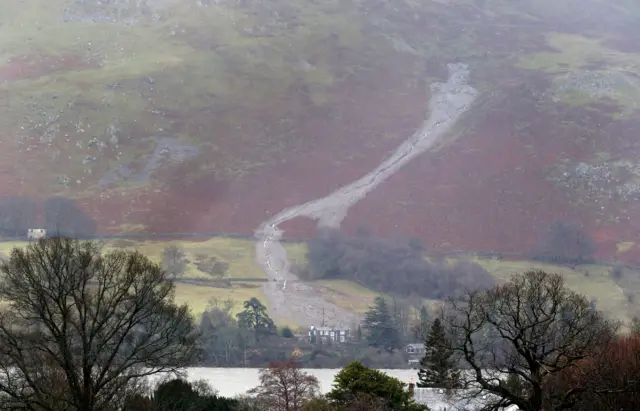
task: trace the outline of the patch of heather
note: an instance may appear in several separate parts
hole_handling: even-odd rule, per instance
[[[627,223],[612,223],[604,218],[601,208],[576,204],[569,191],[557,187],[546,178],[549,170],[561,160],[588,161],[595,150],[614,150],[624,144],[632,145],[637,124],[629,120],[612,122],[609,106],[577,108],[540,102],[535,90],[544,89],[547,79],[531,76],[519,81],[505,81],[504,91],[483,102],[483,114],[474,116],[467,122],[468,129],[456,140],[440,149],[417,158],[351,209],[344,224],[345,230],[352,232],[363,226],[374,234],[387,237],[419,237],[428,247],[523,253],[530,252],[538,243],[541,234],[552,220],[564,219],[581,221],[599,243],[599,258],[616,258],[616,243],[634,240],[639,228]],[[404,88],[399,79],[389,76],[343,84],[332,108],[308,109],[297,121],[296,131],[301,139],[296,151],[279,164],[264,167],[233,182],[224,181],[211,174],[194,180],[173,181],[170,190],[157,193],[151,190],[121,197],[85,203],[107,231],[117,231],[122,223],[145,223],[149,232],[220,232],[250,234],[264,219],[286,207],[302,203],[321,196],[361,176],[379,164],[397,144],[411,134],[424,118],[426,97],[424,90]],[[316,223],[308,219],[297,219],[281,224],[286,236],[304,238],[313,234]],[[640,262],[640,250],[636,247],[617,256],[627,262]],[[615,205],[606,214],[628,209],[628,215],[640,216],[640,207]]]
[[[72,71],[99,67],[98,62],[89,63],[83,57],[69,53],[54,55],[39,54],[33,53],[25,55],[12,57],[6,64],[0,66],[0,83],[26,79],[31,79],[58,72]]]
[[[180,231],[222,231],[252,234],[254,229],[268,216],[285,208],[323,196],[375,168],[407,135],[412,133],[426,115],[426,85],[408,85],[404,71],[411,72],[415,67],[416,61],[409,59],[405,62],[395,61],[373,75],[360,78],[356,81],[346,81],[335,89],[331,105],[321,108],[308,108],[296,120],[295,134],[299,140],[295,152],[289,153],[281,163],[262,167],[226,185],[225,192],[213,200],[202,200],[179,193],[182,189],[177,185],[155,196],[153,212],[147,220],[151,231],[164,231],[172,227],[179,227]],[[201,178],[204,183],[215,176]],[[402,70],[392,68],[401,63]]]
[[[637,27],[633,27],[616,36],[612,36],[604,41],[603,40],[603,45],[610,48],[618,50],[625,53],[640,53],[640,35],[637,29]]]
[[[500,76],[500,91],[481,101],[482,108],[472,112],[460,127],[466,128],[456,140],[437,151],[424,154],[406,166],[350,210],[343,228],[352,233],[362,226],[377,236],[421,239],[426,247],[530,253],[551,221],[565,219],[581,221],[599,244],[598,257],[608,259],[618,257],[626,262],[640,264],[639,245],[617,255],[616,243],[636,240],[640,227],[640,202],[610,201],[605,209],[593,204],[581,204],[572,192],[547,180],[549,171],[562,160],[592,162],[595,153],[607,153],[614,157],[639,157],[640,118],[627,118],[614,121],[611,114],[619,109],[612,104],[593,104],[588,107],[572,107],[549,103],[542,93],[550,86],[549,78],[525,70],[515,71],[506,64],[486,73],[474,72],[478,79]],[[286,146],[287,152],[273,154],[279,160],[270,164],[272,153],[250,145],[246,139],[239,138],[233,126],[214,128],[199,117],[183,118],[185,130],[196,134],[207,128],[215,129],[215,140],[222,139],[234,155],[257,165],[233,181],[212,173],[193,177],[202,161],[168,169],[157,177],[164,185],[130,192],[125,195],[93,196],[79,199],[80,206],[97,219],[101,233],[120,233],[125,226],[145,225],[147,232],[204,232],[251,234],[263,220],[287,207],[321,197],[369,172],[388,156],[395,147],[413,133],[426,116],[427,86],[414,80],[422,62],[408,56],[388,60],[365,75],[346,78],[331,91],[329,103],[322,107],[313,106],[307,89],[291,90],[290,97],[256,112],[243,113],[242,133],[253,133],[268,129],[275,133],[291,133],[292,144]],[[43,76],[56,71],[83,69],[89,66],[79,56],[19,56],[0,68],[0,82]],[[17,164],[37,167],[37,155],[20,153],[15,141],[3,134],[0,155],[0,195],[23,193],[24,181],[34,177],[17,169]],[[507,58],[517,45],[509,24],[479,32],[478,45],[492,39],[492,51]],[[281,224],[288,237],[309,237],[315,230],[315,221],[298,219]],[[277,113],[290,113],[293,126],[286,129],[275,127]],[[527,52],[536,47],[547,48],[543,36],[528,35]],[[428,60],[429,75],[441,74],[443,62]],[[631,42],[607,44],[613,48],[636,47]]]
[[[24,149],[18,142],[19,138],[18,134],[12,130],[3,130],[0,134],[0,196],[31,195],[36,194],[29,191],[29,180],[27,176],[31,170],[38,167],[37,153],[23,153]],[[0,96],[0,100],[6,97]]]
[[[606,117],[596,110],[558,107],[542,110],[528,92],[529,84],[511,88],[506,100],[497,97],[498,102],[509,101],[508,105],[498,104],[488,108],[488,115],[452,144],[437,152],[425,154],[390,179],[352,209],[345,223],[346,228],[352,231],[359,226],[368,226],[375,234],[384,236],[407,235],[421,238],[427,246],[455,249],[490,250],[521,253],[531,251],[535,247],[541,234],[552,220],[567,219],[581,221],[591,233],[599,229],[602,212],[599,207],[577,206],[568,193],[554,186],[546,177],[547,169],[566,157],[580,162],[594,152],[593,148],[603,136],[600,132],[589,133],[582,129],[590,124],[602,124]],[[631,233],[616,227],[614,237],[599,238],[601,258],[615,257],[615,243],[631,238]],[[575,126],[565,127],[560,120]]]

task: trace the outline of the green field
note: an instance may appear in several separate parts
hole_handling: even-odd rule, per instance
[[[266,277],[254,260],[254,242],[250,240],[222,238],[213,238],[206,241],[149,241],[143,242],[124,240],[106,241],[104,249],[134,248],[160,263],[163,249],[174,244],[184,251],[189,262],[187,272],[177,284],[176,301],[190,305],[195,316],[203,311],[211,299],[231,299],[236,302],[235,312],[240,312],[243,302],[254,296],[269,306],[261,290],[261,286]],[[639,313],[633,303],[640,292],[640,280],[638,271],[627,269],[621,278],[614,280],[611,275],[611,267],[597,264],[576,266],[575,268],[522,260],[502,260],[469,256],[449,257],[450,262],[460,258],[466,258],[481,265],[499,282],[507,280],[511,275],[533,269],[538,269],[563,275],[568,287],[596,301],[598,308],[615,318],[626,321]],[[342,280],[322,280],[314,283],[324,298],[337,305],[363,314],[379,293],[357,284]],[[213,277],[197,269],[193,262],[196,256],[204,254],[228,263],[229,268],[223,278],[231,281],[215,281]],[[293,262],[299,265],[304,264],[305,244],[285,244]],[[25,242],[1,242],[0,252],[7,255],[14,246],[23,247]],[[424,300],[429,305],[437,301]]]

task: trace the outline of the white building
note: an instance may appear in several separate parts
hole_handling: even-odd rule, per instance
[[[421,360],[425,353],[425,345],[421,343],[415,343],[405,346],[405,351],[408,357],[408,364],[413,368],[418,368]]]
[[[29,241],[30,240],[36,240],[47,237],[46,236],[46,230],[44,229],[28,229],[27,236]]]
[[[344,342],[349,339],[350,331],[349,329],[344,329],[333,327],[320,327],[310,326],[308,333],[309,340],[323,343],[327,342],[338,343]]]

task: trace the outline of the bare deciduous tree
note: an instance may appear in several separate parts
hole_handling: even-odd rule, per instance
[[[209,316],[211,323],[214,327],[219,327],[231,325],[235,325],[235,320],[233,317],[233,310],[236,304],[236,302],[232,299],[227,299],[223,300],[213,297],[208,301],[204,314]]]
[[[301,370],[298,363],[295,360],[291,359],[284,362],[273,362],[266,368],[260,370],[260,377],[261,385],[249,391],[250,394],[255,394],[268,411],[301,411],[306,404],[319,392],[319,383],[316,377],[308,374]]]
[[[181,248],[175,245],[167,246],[163,251],[163,264],[166,268],[168,274],[173,278],[183,275],[186,269],[187,263],[186,255]]]
[[[583,389],[570,411],[603,411],[636,410],[640,409],[640,337],[636,335],[620,336],[611,343],[600,348],[598,354],[582,361],[575,367],[567,368],[547,381],[545,388],[551,395],[563,392],[578,386]]]
[[[565,288],[562,277],[540,271],[533,271],[514,276],[507,284],[497,286],[487,291],[469,292],[461,298],[450,300],[444,317],[452,342],[452,347],[462,365],[470,368],[471,372],[462,374],[461,378],[464,386],[470,389],[465,394],[474,397],[489,394],[498,398],[494,406],[516,405],[524,411],[556,410],[565,409],[575,401],[575,397],[588,388],[579,386],[549,395],[544,389],[545,380],[593,355],[613,338],[618,325],[604,318],[600,312],[593,310],[586,298]],[[522,383],[518,390],[512,389],[506,380],[509,375],[516,375]]]
[[[186,305],[178,306],[173,302],[174,286],[167,278],[161,267],[137,252],[113,251],[102,256],[95,242],[78,241],[64,238],[51,238],[33,243],[24,249],[15,247],[7,261],[1,263],[0,299],[8,304],[0,314],[0,396],[23,409],[37,411],[84,410],[110,410],[148,376],[162,373],[173,373],[192,362],[197,352],[195,326]]]

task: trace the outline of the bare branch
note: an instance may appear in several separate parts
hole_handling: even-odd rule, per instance
[[[317,378],[302,371],[294,360],[292,359],[284,362],[275,362],[260,371],[260,375],[261,385],[249,391],[250,394],[255,394],[262,404],[270,411],[300,411],[319,391],[319,383]]]
[[[561,276],[537,271],[514,276],[509,282],[486,291],[469,292],[460,298],[450,300],[446,312],[443,316],[452,340],[453,351],[462,365],[471,369],[461,376],[466,395],[473,397],[488,394],[496,396],[494,407],[500,406],[515,405],[526,411],[539,411],[543,405],[551,410],[565,409],[571,405],[577,387],[552,398],[544,390],[544,384],[547,378],[593,355],[598,348],[612,340],[618,325],[605,319],[600,312],[593,310],[586,298],[565,288]],[[518,388],[506,383],[509,375],[516,377]]]
[[[196,328],[186,306],[176,306],[173,301],[174,287],[161,268],[137,252],[114,251],[102,256],[96,243],[52,237],[32,244],[25,249],[14,249],[8,261],[1,264],[0,300],[8,301],[9,308],[0,316],[0,391],[30,409],[55,411],[67,408],[90,410],[102,409],[121,398],[121,394],[151,375],[162,373],[176,373],[193,360],[196,352]]]

